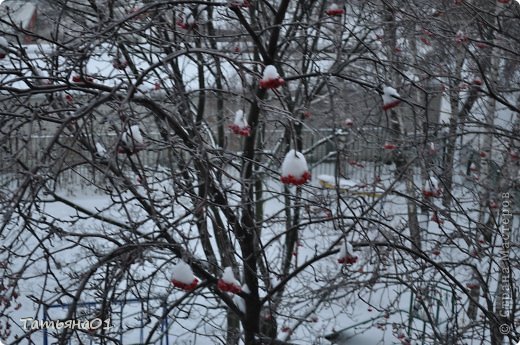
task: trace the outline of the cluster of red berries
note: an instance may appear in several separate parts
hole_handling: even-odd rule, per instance
[[[250,135],[251,133],[251,129],[249,126],[243,127],[241,127],[235,124],[232,124],[228,126],[234,134],[235,134],[246,137]]]
[[[422,193],[425,198],[438,197],[440,197],[442,194],[442,190],[440,189],[432,190],[424,189],[423,188]]]
[[[383,105],[383,110],[388,110],[396,107],[400,104],[400,100],[394,100],[394,101],[387,103]]]
[[[351,255],[347,255],[343,257],[338,259],[338,263],[347,265],[351,265],[357,262],[358,258],[359,257]]]
[[[74,83],[87,82],[91,83],[93,82],[93,78],[88,76],[87,77],[83,77],[79,75],[74,75],[72,79],[72,80]]]
[[[285,80],[282,78],[280,77],[275,79],[271,79],[263,80],[265,79],[260,80],[260,88],[265,89],[274,89],[285,84]]]
[[[345,12],[345,10],[340,8],[332,8],[327,10],[326,9],[326,14],[330,16],[340,16],[344,14]]]
[[[292,175],[282,176],[280,177],[281,182],[285,184],[302,185],[304,184],[311,179],[311,175],[309,171],[305,171],[301,177],[296,177]]]
[[[192,291],[197,287],[198,283],[198,279],[196,278],[189,284],[187,284],[174,279],[171,281],[174,286],[183,290],[188,291]]]
[[[228,283],[221,279],[219,279],[217,285],[217,287],[220,291],[234,293],[232,294],[237,294],[241,292],[241,290],[240,286],[237,285],[232,283]]]

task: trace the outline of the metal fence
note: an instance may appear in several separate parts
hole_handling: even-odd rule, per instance
[[[9,139],[9,150],[0,150],[0,186],[16,186],[33,169],[38,168],[35,178],[42,178],[52,182],[56,187],[63,189],[84,188],[94,183],[102,183],[107,173],[99,169],[101,165],[94,166],[89,160],[94,158],[72,138],[64,138],[54,144],[55,137],[48,135]],[[361,177],[365,174],[372,175],[376,166],[390,161],[390,151],[382,149],[388,135],[384,128],[360,128],[358,129],[323,129],[315,130],[305,129],[302,133],[302,141],[307,160],[311,166],[313,175],[323,174]],[[169,149],[167,145],[160,144],[159,133],[148,134],[150,142],[147,148],[131,158],[136,159],[138,156],[139,163],[146,167],[157,168],[169,161]],[[284,130],[273,130],[263,135],[267,143],[274,143],[284,140]],[[417,146],[411,137],[403,141],[402,149],[407,150],[412,155],[416,154]],[[110,151],[110,143],[114,144],[117,138],[108,134],[97,138]],[[50,151],[51,159],[45,158],[45,153],[54,142]],[[369,166],[371,171],[362,171]],[[109,152],[113,158],[116,152]],[[123,154],[120,158],[125,159]]]
[[[170,345],[170,326],[172,322],[171,318],[166,314],[166,308],[160,305],[160,300],[156,299],[149,299],[144,301],[137,299],[120,300],[110,301],[110,308],[111,310],[107,319],[101,320],[101,325],[99,328],[90,330],[100,332],[102,328],[105,335],[111,337],[112,340],[117,339],[121,345],[126,344],[144,344],[153,329],[147,321],[148,317],[144,315],[142,303],[157,302],[157,308],[161,314],[166,316],[156,320],[160,323],[160,328],[155,332],[151,342],[146,342],[146,344],[164,345]],[[97,319],[97,313],[101,307],[101,303],[89,301],[91,302],[80,302],[76,304],[77,312],[74,319],[79,322],[79,325],[83,325],[86,321],[92,324],[92,320]],[[89,330],[79,327],[76,329],[66,329],[75,336],[69,335],[67,341],[67,345],[85,344],[92,345],[99,344],[99,338],[90,334]],[[59,320],[63,322],[63,318],[71,304],[64,303],[45,306],[42,311],[42,320],[44,324]],[[59,335],[44,327],[43,332],[43,345],[55,344]],[[96,326],[100,323],[96,322]]]

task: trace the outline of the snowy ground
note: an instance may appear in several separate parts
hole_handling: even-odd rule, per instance
[[[430,267],[419,272],[410,269],[414,265],[398,251],[385,252],[370,246],[358,246],[355,252],[359,259],[352,267],[339,265],[334,255],[315,263],[303,271],[288,285],[286,293],[287,303],[282,306],[278,317],[279,339],[289,339],[297,344],[329,344],[322,336],[349,327],[352,333],[361,334],[373,344],[401,344],[404,334],[415,338],[432,330],[420,319],[428,317],[420,307],[410,319],[411,302],[419,300],[410,294],[409,285],[424,288],[422,298],[438,325],[438,331],[443,332],[446,320],[455,308],[467,308],[467,298],[455,302],[451,296],[452,284],[442,280],[438,273]],[[153,263],[143,259],[133,264],[130,271],[137,277],[145,277],[152,272],[156,272],[154,294],[158,299],[143,306],[137,296],[133,296],[135,301],[112,305],[112,333],[125,344],[142,344],[147,338],[150,328],[159,325],[168,336],[169,344],[216,344],[222,339],[225,322],[222,305],[211,297],[210,293],[187,297],[189,308],[172,309],[165,322],[161,323],[164,301],[171,305],[185,296],[183,292],[172,288],[170,284],[172,265],[166,251],[156,251]],[[335,217],[340,214],[351,221],[342,223],[341,227],[351,227],[346,238],[354,244],[358,243],[391,241],[396,244],[409,245],[402,235],[407,235],[405,199],[395,194],[389,193],[383,197],[343,195],[342,201],[336,202],[336,190],[321,188],[315,172],[309,188],[309,201],[322,202],[323,207],[312,206],[304,211],[303,222],[309,222],[301,231],[300,244],[294,257],[295,267],[331,248],[333,243],[341,243],[343,233],[326,222],[312,223],[316,217]],[[95,236],[101,232],[117,238],[125,235],[113,229],[101,229],[101,223],[89,219],[66,223],[78,215],[77,211],[61,203],[42,203],[40,213],[56,219],[72,232],[86,234],[82,248],[69,244],[66,236],[56,235],[48,239],[49,229],[44,227],[36,229],[34,233],[26,233],[19,251],[28,255],[38,239],[46,238],[56,251],[58,260],[50,263],[32,254],[29,268],[23,275],[31,278],[23,281],[19,286],[21,307],[8,315],[15,324],[12,330],[13,335],[23,334],[21,318],[43,319],[43,312],[32,299],[40,298],[55,306],[48,310],[51,318],[61,318],[67,315],[66,300],[47,300],[58,281],[66,285],[71,277],[96,263],[89,254],[88,245],[109,251],[115,244]],[[424,230],[424,250],[435,263],[455,262],[476,263],[468,255],[473,248],[462,235],[450,243],[448,234],[458,233],[460,224],[467,224],[467,217],[477,217],[477,207],[471,185],[457,192],[463,204],[442,216],[445,224],[438,224],[430,220],[431,213],[420,215],[421,226]],[[63,195],[83,207],[120,220],[126,217],[121,207],[111,207],[111,198],[77,190],[74,195]],[[271,241],[266,253],[275,268],[279,264],[282,241],[279,235],[284,229],[283,223],[274,222],[261,234],[265,243]],[[266,184],[271,193],[266,205],[265,216],[275,220],[283,208],[280,182],[271,180]],[[406,187],[400,182],[394,183],[392,172],[387,169],[382,171],[380,188],[404,192]],[[450,270],[463,284],[472,278],[465,265]],[[43,281],[48,265],[59,266],[63,277]],[[141,209],[132,201],[127,205],[135,222],[144,218]],[[81,339],[73,339],[69,344],[96,344],[95,339],[83,333]],[[477,263],[483,270],[496,266],[486,254]],[[43,344],[44,331],[37,331],[30,336],[34,344]],[[192,252],[202,256],[199,240],[188,243]],[[356,173],[369,181],[374,174],[369,167]],[[88,315],[99,307],[86,304],[79,308]],[[155,334],[149,343],[166,344],[166,339]],[[87,303],[96,300],[96,296],[85,294],[80,301]],[[470,320],[461,313],[459,322],[461,326],[469,324]],[[496,278],[489,282],[492,297],[496,284]],[[143,310],[154,316],[149,320],[143,319]],[[496,248],[487,248],[488,253],[497,253]],[[374,204],[373,208],[367,214],[367,205]],[[27,263],[21,255],[19,265]],[[436,248],[441,248],[438,254],[432,254]],[[75,286],[70,286],[70,292],[74,293]],[[382,222],[379,227],[373,220]],[[433,201],[440,208],[440,201]],[[43,283],[47,292],[42,292]],[[408,335],[408,329],[415,330]],[[420,189],[419,177],[416,182]]]

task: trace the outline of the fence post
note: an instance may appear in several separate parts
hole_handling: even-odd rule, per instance
[[[43,330],[44,336],[43,341],[43,345],[48,345],[48,332],[46,327],[44,327]],[[42,318],[44,326],[46,324],[47,316],[47,307],[45,304],[43,307],[43,316]]]

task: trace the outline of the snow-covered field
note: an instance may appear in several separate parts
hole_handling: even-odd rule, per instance
[[[457,193],[460,204],[441,214],[442,224],[431,220],[432,212],[418,216],[423,230],[423,257],[418,259],[398,246],[409,247],[405,200],[399,193],[405,193],[404,183],[394,181],[391,171],[387,168],[376,188],[390,192],[381,196],[340,192],[322,187],[315,175],[304,193],[302,219],[297,248],[294,254],[292,272],[321,254],[341,247],[345,239],[353,245],[358,261],[351,265],[338,264],[338,254],[332,254],[307,266],[293,278],[287,286],[277,313],[279,339],[288,339],[297,344],[327,344],[324,335],[347,328],[354,334],[361,334],[372,344],[390,344],[405,343],[406,337],[419,340],[433,331],[430,325],[437,324],[436,332],[449,333],[455,315],[460,328],[472,324],[464,312],[468,305],[467,297],[459,291],[474,279],[468,265],[477,265],[481,272],[497,269],[499,243],[486,244],[475,260],[475,245],[465,237],[468,225],[477,220],[478,210],[470,182]],[[154,232],[154,227],[134,199],[117,205],[112,198],[77,189],[73,195],[60,195],[84,209],[128,225],[140,223],[138,232],[132,232],[89,218],[83,218],[85,213],[59,202],[42,202],[34,210],[33,219],[47,218],[54,227],[35,223],[34,232],[23,232],[16,240],[8,235],[6,243],[16,242],[18,256],[12,271],[26,267],[17,287],[19,308],[7,310],[12,329],[10,340],[23,333],[21,318],[43,319],[44,311],[34,300],[44,301],[49,306],[47,319],[69,318],[68,305],[72,299],[62,295],[59,299],[53,299],[53,291],[64,290],[74,295],[82,275],[99,262],[100,258],[92,255],[91,248],[107,254],[116,249],[119,243],[138,243]],[[79,311],[85,319],[93,319],[103,309],[112,321],[112,327],[107,333],[127,344],[166,344],[166,333],[169,344],[219,344],[225,334],[225,307],[206,287],[199,287],[192,295],[174,288],[170,282],[175,273],[174,265],[179,260],[159,246],[143,248],[127,267],[123,259],[114,261],[111,273],[94,272],[79,300]],[[271,281],[274,286],[284,278],[275,273],[282,263],[284,223],[280,221],[283,209],[282,184],[270,179],[267,183],[265,218],[269,220],[261,233],[266,259],[272,270]],[[200,240],[187,222],[171,233],[199,259],[204,258]],[[104,284],[117,284],[109,306],[95,302],[103,299],[98,294]],[[72,337],[70,344],[98,344],[97,339],[82,331],[78,338]],[[38,330],[29,337],[34,344],[42,344],[46,334],[51,344],[53,332]],[[130,287],[125,279],[111,281],[107,278],[120,272],[142,283],[137,287]],[[487,283],[487,297],[496,298],[497,275],[491,274]],[[440,272],[438,265],[447,270],[461,285]],[[48,259],[38,242],[44,243],[53,258]],[[433,199],[434,207],[442,208],[440,201]],[[174,207],[174,212],[183,212],[182,207]],[[261,294],[266,297],[267,291],[263,285]],[[181,232],[191,239],[180,239]],[[385,247],[384,243],[391,243],[395,248]],[[126,287],[126,294],[116,295]],[[118,272],[117,265],[127,269]],[[348,181],[340,181],[342,189]]]

